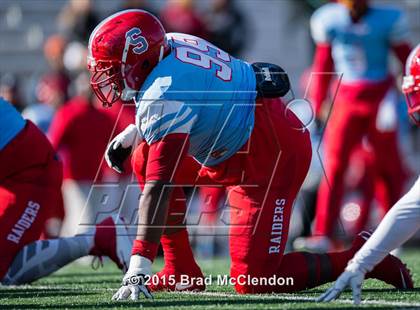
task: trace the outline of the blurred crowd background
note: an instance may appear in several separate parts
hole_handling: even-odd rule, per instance
[[[139,194],[137,186],[132,186],[133,180],[128,163],[124,175],[119,175],[106,167],[103,160],[104,150],[109,140],[134,120],[132,106],[121,107],[117,103],[112,109],[103,109],[91,93],[88,73],[86,69],[87,41],[92,30],[105,17],[121,9],[138,8],[148,10],[159,17],[168,32],[184,32],[204,38],[235,56],[251,62],[262,61],[280,64],[289,74],[296,94],[303,99],[306,87],[305,76],[309,72],[313,57],[314,47],[309,28],[310,15],[328,0],[158,0],[154,1],[132,0],[0,0],[0,95],[13,103],[24,116],[34,122],[46,133],[64,161],[64,183],[63,187],[65,216],[57,211],[56,234],[67,236],[75,233],[80,216],[88,223],[98,212],[112,212],[115,205],[121,204],[130,218],[138,200]],[[316,193],[322,172],[322,161],[315,151],[310,173],[296,202],[291,227],[291,240],[299,236],[309,234],[315,206]],[[360,211],[362,195],[357,186],[369,170],[369,161],[361,156],[351,162],[350,172],[347,179],[348,190],[342,206],[340,232],[344,239],[355,227]],[[401,147],[410,185],[412,178],[420,172],[420,133],[408,122],[403,96],[396,101]],[[195,239],[196,251],[203,256],[227,254],[226,230],[217,228],[217,222],[223,219],[223,198],[213,198],[221,203],[216,216],[208,216],[205,220],[208,225],[199,226],[191,225],[192,235],[201,235]],[[372,1],[401,7],[406,13],[409,20],[412,45],[420,43],[420,1],[416,0]],[[194,217],[206,202],[204,197],[192,198],[191,224],[201,220]],[[368,225],[374,227],[381,217],[373,198]],[[314,149],[318,149],[320,136],[319,130],[312,128]],[[401,71],[393,64],[400,77]],[[219,192],[212,197],[224,195]],[[64,216],[64,223],[61,228],[61,220]]]

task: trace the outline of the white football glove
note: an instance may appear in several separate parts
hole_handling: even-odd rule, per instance
[[[132,151],[143,139],[140,132],[139,132],[134,124],[130,124],[110,142],[106,150],[105,159],[109,167],[115,170],[119,173],[123,173],[123,166],[125,161],[130,155]]]
[[[338,298],[343,291],[348,287],[352,288],[353,300],[354,304],[358,305],[361,301],[361,289],[365,276],[365,272],[361,271],[359,267],[355,264],[350,261],[344,272],[338,277],[334,285],[328,289],[328,290],[317,299],[318,302],[329,302]]]
[[[146,285],[152,273],[151,268],[152,262],[148,259],[139,255],[132,255],[130,260],[130,264],[129,268],[124,277],[122,281],[122,285],[117,292],[113,295],[112,300],[116,300],[116,301],[129,299],[134,300],[138,300],[140,293],[144,295],[145,298],[149,299],[153,299],[153,297]]]

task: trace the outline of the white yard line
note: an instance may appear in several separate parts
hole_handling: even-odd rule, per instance
[[[245,295],[241,295],[229,293],[215,292],[187,292],[170,292],[168,293],[179,294],[192,295],[196,296],[199,295],[211,297],[224,297],[231,298],[252,299],[274,299],[290,301],[302,301],[315,302],[315,298],[313,297],[291,295],[289,294],[267,294],[261,295],[255,294]],[[364,300],[361,304],[370,305],[379,305],[407,307],[416,307],[420,308],[420,303],[416,302],[412,303],[408,302],[404,302],[384,300]],[[48,286],[42,286],[22,285],[20,286],[0,286],[0,292],[2,288],[7,289],[26,289],[24,288],[33,289],[48,290],[52,289],[57,290],[62,290],[77,289],[70,286],[58,286],[54,285]],[[117,289],[111,288],[90,288],[83,290],[92,291],[107,291],[112,292]],[[351,304],[354,302],[349,299],[339,299],[334,302],[344,304]],[[82,285],[75,283],[75,286]]]

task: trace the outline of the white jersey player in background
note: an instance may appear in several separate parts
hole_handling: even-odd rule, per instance
[[[420,228],[420,175],[411,189],[391,208],[373,234],[348,264],[345,270],[337,280],[334,285],[318,298],[318,301],[330,301],[336,299],[346,287],[350,286],[352,290],[354,303],[359,304],[361,300],[361,287],[367,272],[369,272],[379,263],[394,249],[400,246],[417,232]],[[406,68],[406,76],[404,77],[403,90],[406,96],[408,107],[408,112],[418,126],[420,126],[420,43],[412,52],[407,61]]]

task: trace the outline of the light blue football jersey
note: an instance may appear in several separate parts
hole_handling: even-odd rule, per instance
[[[197,161],[206,166],[213,166],[225,160],[234,154],[246,143],[253,129],[255,108],[256,86],[255,74],[250,64],[231,56],[205,40],[191,35],[176,33],[171,33],[166,36],[172,52],[162,60],[153,70],[144,83],[136,99],[136,124],[149,145],[170,133],[184,133],[189,134],[190,142],[189,154],[193,156]]]
[[[11,104],[1,97],[0,98],[0,151],[15,137],[16,137],[19,132],[25,127],[26,122],[20,114]]]
[[[391,46],[408,40],[409,33],[407,19],[405,15],[399,10],[395,8],[386,6],[371,6],[366,14],[357,23],[353,23],[347,8],[340,4],[336,3],[331,3],[323,6],[314,13],[311,19],[311,29],[314,40],[318,43],[330,43],[332,46],[332,54],[336,71],[343,74],[343,82],[364,81],[377,81],[385,79],[389,75],[388,57]]]

